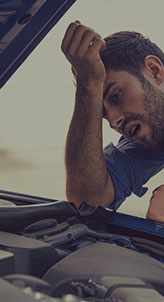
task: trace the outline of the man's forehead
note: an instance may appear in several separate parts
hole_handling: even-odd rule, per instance
[[[138,81],[138,79],[132,74],[127,71],[121,71],[109,70],[106,75],[106,79],[104,83],[104,87],[103,98],[105,98],[105,97],[113,86],[118,85],[121,87],[124,87],[126,85],[130,85],[135,83],[136,85],[136,81]]]
[[[105,97],[113,86],[119,83],[123,82],[124,76],[124,72],[120,71],[117,71],[112,70],[108,71],[106,75],[106,79],[104,83],[104,87],[103,98],[105,98]]]
[[[110,84],[115,83],[115,84],[118,83],[123,83],[130,80],[130,81],[132,80],[136,80],[136,76],[131,73],[127,71],[121,71],[109,70],[111,71],[107,71],[106,76],[105,82],[104,83],[104,87],[105,87]]]
[[[112,82],[118,80],[120,80],[126,77],[132,76],[133,75],[129,72],[124,70],[115,70],[111,69],[107,71],[106,74],[106,81],[104,82]]]

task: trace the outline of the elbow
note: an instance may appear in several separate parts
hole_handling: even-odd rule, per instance
[[[75,203],[76,206],[79,207],[81,203],[85,202],[86,203],[94,207],[102,206],[103,208],[107,207],[113,202],[115,194],[114,186],[110,178],[105,185],[95,185],[94,188],[89,187],[89,188],[85,186],[80,183],[78,184],[77,182],[73,184],[67,182],[66,189],[66,196],[68,201],[71,202]]]
[[[66,197],[68,202],[73,202],[78,208],[82,202],[82,200],[81,202],[79,196],[78,192],[77,192],[70,187],[68,185],[66,188]]]

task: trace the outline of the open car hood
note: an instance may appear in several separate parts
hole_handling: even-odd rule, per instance
[[[115,212],[100,207],[94,208],[84,204],[78,209],[71,203],[35,196],[0,190],[0,200],[8,201],[11,205],[0,207],[0,302],[36,302],[40,301],[55,302],[144,302],[149,301],[164,302],[164,223],[159,223],[154,221]],[[0,86],[1,88],[33,50],[76,0],[0,0]]]
[[[76,0],[0,0],[0,89],[12,75],[24,61],[33,50],[72,5]]]
[[[1,206],[0,219],[0,301],[15,302],[36,302],[40,301],[53,302],[144,302],[149,301],[164,302],[164,248],[163,244],[164,234],[164,224],[142,218],[127,215],[108,210],[101,207],[94,208],[84,203],[77,209],[73,203],[49,199],[41,197],[5,191],[0,190],[0,198],[14,203],[10,206]]]

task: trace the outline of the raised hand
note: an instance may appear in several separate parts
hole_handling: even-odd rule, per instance
[[[97,33],[92,29],[83,25],[78,21],[77,21],[70,24],[66,32],[62,42],[61,48],[66,57],[71,64],[78,80],[79,79],[86,82],[89,81],[93,81],[104,82],[106,77],[106,73],[104,65],[100,57],[99,52],[105,48],[105,42],[98,33]]]

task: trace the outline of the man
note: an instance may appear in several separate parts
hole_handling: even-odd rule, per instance
[[[74,201],[78,207],[83,201],[95,207],[99,205],[113,209],[117,209],[120,205],[132,192],[141,197],[147,190],[143,185],[164,167],[164,54],[156,45],[139,33],[131,32],[120,32],[107,37],[103,40],[98,33],[77,21],[70,24],[63,39],[61,48],[72,67],[76,80],[76,96],[74,112],[67,137],[65,158],[67,178],[66,189],[68,201]],[[122,135],[118,145],[109,144],[103,152],[102,143],[102,117],[107,119],[110,126]]]

